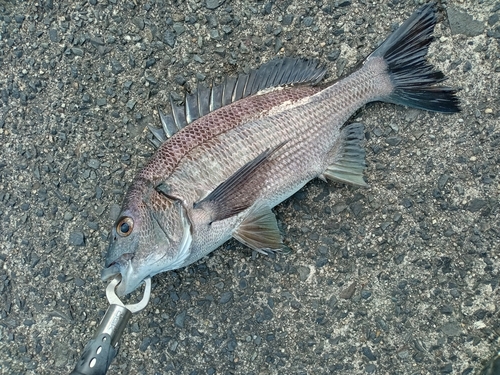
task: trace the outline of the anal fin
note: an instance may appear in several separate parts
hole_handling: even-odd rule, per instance
[[[366,168],[365,157],[365,151],[362,145],[364,134],[364,125],[356,122],[345,127],[342,132],[342,144],[335,160],[326,169],[320,177],[325,177],[331,180],[351,184],[357,186],[368,187],[363,178],[363,173]]]
[[[258,207],[250,210],[248,215],[233,233],[234,238],[245,245],[256,251],[266,255],[270,252],[278,251],[282,249],[283,245],[275,216],[269,207]]]

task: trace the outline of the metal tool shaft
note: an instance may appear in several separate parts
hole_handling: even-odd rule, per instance
[[[119,283],[120,279],[113,279],[108,286],[106,290],[106,294],[110,305],[100,323],[93,339],[88,342],[83,351],[82,355],[70,375],[105,375],[111,363],[118,351],[118,342],[133,313],[141,311],[147,304],[150,298],[151,284],[150,278],[145,280],[145,289],[143,299],[138,303],[131,305],[124,305],[115,294],[115,287]]]

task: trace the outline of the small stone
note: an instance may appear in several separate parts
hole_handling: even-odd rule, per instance
[[[219,56],[224,57],[225,57],[226,53],[226,49],[223,47],[216,47],[214,50],[214,52],[218,54]]]
[[[64,215],[64,217],[63,217],[65,221],[71,221],[73,219],[74,215],[70,212],[66,212]]]
[[[286,26],[287,25],[291,25],[293,21],[294,17],[292,14],[288,14],[284,16],[282,20],[282,24]]]
[[[399,137],[388,137],[386,141],[390,146],[396,146],[401,143],[402,139]]]
[[[451,337],[458,336],[462,333],[462,332],[458,323],[454,322],[450,322],[445,324],[441,327],[441,331],[446,334],[446,335]]]
[[[114,75],[119,74],[124,71],[124,67],[123,66],[118,60],[114,59],[112,59],[111,62],[111,69]]]
[[[50,41],[56,43],[60,41],[60,39],[58,35],[58,31],[55,29],[49,29],[49,37]]]
[[[367,299],[371,297],[372,293],[371,291],[367,290],[362,290],[361,292],[361,296],[363,299]]]
[[[338,7],[346,7],[351,5],[351,1],[349,0],[343,0],[345,1],[341,1],[338,5]]]
[[[95,159],[90,159],[87,164],[88,164],[88,166],[94,169],[98,169],[100,165],[100,164],[99,160]]]
[[[369,347],[363,347],[361,350],[364,355],[371,361],[377,360],[376,359],[376,357],[373,353]]]
[[[441,374],[448,374],[453,372],[453,368],[451,363],[447,363],[444,367],[441,368]]]
[[[449,181],[449,176],[446,174],[444,174],[440,176],[437,183],[438,185],[438,189],[440,190],[444,190],[442,189],[446,186],[448,179]]]
[[[271,2],[266,3],[264,6],[262,13],[263,15],[267,15],[271,14],[272,10],[273,2],[269,1]]]
[[[206,8],[213,10],[217,8],[224,3],[225,0],[206,0]]]
[[[35,321],[31,319],[27,319],[25,320],[24,320],[23,324],[28,327],[31,327],[34,323],[35,325]]]
[[[318,268],[324,267],[327,263],[328,265],[328,258],[321,256],[321,258],[320,256],[316,262],[315,266]]]
[[[73,47],[72,49],[71,47],[71,52],[75,55],[81,57],[83,56],[84,52],[81,48],[77,48]]]
[[[220,304],[225,304],[229,302],[233,297],[233,292],[229,291],[227,292],[222,293],[221,297],[219,301]]]
[[[327,55],[327,59],[330,61],[334,61],[338,59],[340,55],[341,51],[339,50],[335,50],[331,52],[331,53]]]
[[[175,317],[175,325],[180,328],[184,328],[185,320],[185,319],[187,315],[187,311],[185,310],[179,314]]]
[[[395,213],[393,217],[393,221],[396,223],[400,224],[402,221],[402,214],[398,212],[399,213]]]
[[[212,29],[216,28],[218,25],[218,21],[217,17],[213,14],[209,14],[205,16],[208,24],[208,27]]]
[[[302,22],[304,25],[304,26],[308,27],[312,26],[313,22],[314,22],[314,18],[310,16],[308,16],[304,18]]]
[[[146,60],[146,64],[145,65],[146,69],[151,67],[152,66],[156,63],[156,59],[154,58],[150,58]]]
[[[483,22],[473,19],[473,17],[464,11],[458,9],[450,6],[447,10],[447,14],[450,27],[452,35],[459,34],[463,34],[471,37],[479,35],[483,33],[484,29]]]
[[[15,21],[19,24],[22,24],[24,22],[25,18],[25,16],[23,15],[15,15],[14,17]]]
[[[480,210],[487,205],[487,202],[485,200],[477,198],[475,198],[470,202],[468,206],[468,210],[471,212],[476,212]]]
[[[377,369],[376,365],[374,364],[367,364],[365,368],[365,372],[368,373],[375,373]]]
[[[209,33],[211,39],[218,40],[220,37],[219,31],[216,29],[212,30],[210,30]]]
[[[409,351],[405,350],[404,350],[397,352],[397,356],[401,359],[407,359],[410,355]]]
[[[132,110],[136,104],[136,101],[132,99],[130,100],[126,103],[126,107],[130,110]]]
[[[75,231],[71,233],[69,237],[69,241],[70,245],[79,246],[84,246],[85,244],[85,237],[82,231]]]
[[[205,61],[202,57],[197,54],[196,53],[193,57],[194,61],[199,62],[197,63],[204,64],[205,62]]]
[[[179,36],[182,35],[185,31],[185,27],[180,23],[174,23],[173,26],[174,31],[178,37]]]
[[[497,21],[498,23],[498,21],[500,17],[497,13],[495,13],[489,17],[488,20],[488,24],[489,26],[493,26]]]
[[[307,279],[309,275],[310,271],[309,267],[303,266],[299,266],[301,267],[298,267],[299,279],[302,281],[308,280]]]
[[[140,350],[144,352],[144,350],[145,352],[151,343],[151,338],[149,337],[145,337],[139,347]]]
[[[403,198],[402,203],[402,205],[406,208],[411,208],[413,206],[413,202],[409,199],[408,198]]]
[[[350,299],[354,294],[356,287],[356,282],[353,282],[345,289],[340,293],[339,297],[343,299]]]

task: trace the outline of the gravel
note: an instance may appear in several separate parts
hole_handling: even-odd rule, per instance
[[[378,103],[359,110],[353,120],[365,124],[368,190],[316,180],[275,209],[288,251],[267,258],[231,240],[209,256],[186,268],[154,277],[151,301],[145,310],[133,317],[122,338],[120,350],[109,374],[197,374],[415,373],[476,373],[500,348],[499,289],[500,63],[500,2],[447,1],[443,3],[429,60],[449,77],[447,84],[458,88],[463,112],[449,116]],[[148,142],[147,125],[158,126],[157,107],[167,112],[170,95],[177,102],[200,81],[220,82],[225,76],[248,70],[279,55],[317,58],[327,66],[329,81],[349,72],[415,9],[415,1],[372,2],[360,1],[271,1],[255,2],[212,0],[175,2],[90,0],[86,2],[0,2],[0,216],[0,370],[10,374],[65,374],[71,371],[106,310],[105,285],[100,279],[109,231],[130,180],[155,150]]]

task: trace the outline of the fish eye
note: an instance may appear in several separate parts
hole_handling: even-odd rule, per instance
[[[116,230],[119,235],[123,237],[130,235],[133,229],[133,222],[132,218],[128,217],[121,217],[116,226]]]

